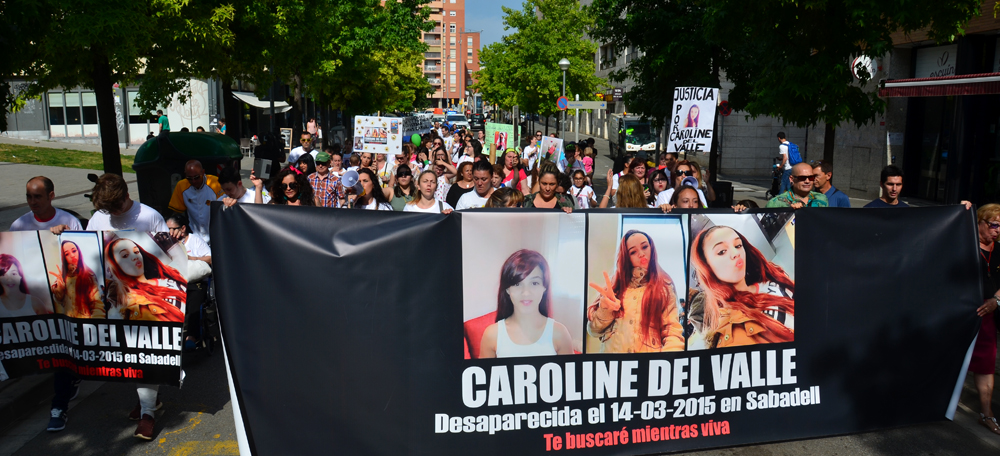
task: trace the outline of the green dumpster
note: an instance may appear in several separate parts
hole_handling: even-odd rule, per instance
[[[221,134],[202,132],[171,132],[146,141],[137,151],[133,165],[137,178],[140,202],[153,208],[165,216],[169,215],[168,205],[174,188],[177,182],[184,178],[184,166],[187,161],[194,159],[200,160],[207,174],[217,175],[221,169],[227,166],[239,167],[243,156],[238,143],[230,137]]]

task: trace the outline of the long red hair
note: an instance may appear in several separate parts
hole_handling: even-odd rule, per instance
[[[633,276],[633,267],[629,257],[627,243],[630,237],[634,235],[643,235],[649,243],[650,249],[649,267],[647,272],[648,282],[641,300],[641,317],[640,324],[645,341],[658,341],[654,346],[661,346],[663,326],[663,313],[670,303],[676,304],[677,299],[672,280],[668,274],[660,268],[657,258],[656,248],[652,240],[646,233],[636,230],[629,230],[622,238],[620,242],[615,275],[613,279],[613,291],[616,298],[622,302],[622,307],[613,315],[616,319],[624,316],[625,308],[624,296]]]
[[[83,255],[79,247],[75,242],[66,240],[60,244],[60,250],[62,261],[62,274],[63,284],[67,283],[68,276],[70,278],[68,265],[63,250],[67,244],[71,244],[77,250],[78,254],[75,277],[76,277],[74,300],[71,304],[73,307],[76,315],[92,315],[93,309],[89,305],[90,290],[97,287],[96,275],[85,263],[83,259]]]
[[[152,305],[166,312],[160,320],[180,322],[184,322],[184,314],[180,309],[163,298],[174,298],[179,302],[186,302],[186,291],[159,286],[143,282],[125,273],[118,264],[114,251],[115,246],[122,241],[132,242],[139,250],[143,261],[143,274],[146,279],[165,279],[174,280],[179,285],[186,286],[186,279],[175,269],[164,264],[154,255],[150,254],[135,242],[124,238],[118,238],[107,244],[105,255],[109,260],[114,277],[126,288],[118,292],[131,292],[146,298]]]
[[[770,281],[778,284],[794,294],[794,284],[782,268],[772,263],[739,232],[729,226],[715,226],[700,232],[692,244],[690,257],[697,274],[701,288],[705,294],[704,317],[703,325],[707,333],[716,332],[720,327],[720,309],[724,307],[741,311],[762,325],[781,342],[794,341],[794,332],[764,313],[765,309],[774,308],[794,316],[794,301],[787,297],[738,291],[730,284],[721,281],[708,264],[704,251],[705,239],[714,231],[721,228],[731,229],[741,239],[746,257],[745,281],[749,285]]]

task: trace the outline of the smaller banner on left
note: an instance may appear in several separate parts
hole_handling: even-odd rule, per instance
[[[46,230],[45,231],[0,232],[0,380],[63,369],[72,371],[81,378],[178,385],[180,381],[183,328],[187,297],[187,257],[185,247],[165,233],[149,233],[132,231],[102,232],[65,232],[57,237]]]

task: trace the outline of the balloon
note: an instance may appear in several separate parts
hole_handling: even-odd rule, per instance
[[[420,145],[422,141],[422,139],[420,135],[415,133],[411,136],[411,143],[415,145]]]

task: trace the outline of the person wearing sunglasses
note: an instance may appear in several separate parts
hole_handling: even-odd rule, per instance
[[[698,186],[698,181],[696,177],[695,171],[690,162],[686,160],[678,161],[674,173],[675,183],[674,188],[670,188],[658,193],[653,207],[662,207],[665,205],[673,206],[672,200],[675,193],[681,189],[685,185],[693,187],[697,192],[701,207],[707,207],[707,201],[704,192]]]
[[[225,195],[216,176],[206,175],[201,163],[197,160],[190,160],[184,165],[184,179],[177,183],[168,206],[171,211],[178,213],[185,213],[188,217],[192,231],[210,244],[209,224],[210,218],[210,203],[217,200],[220,196]]]
[[[292,164],[297,163],[300,157],[304,154],[312,154],[314,161],[318,152],[318,151],[314,149],[313,142],[313,138],[311,134],[307,132],[303,132],[300,137],[300,146],[292,149],[288,156],[287,163]]]
[[[1000,254],[997,260],[992,259],[997,246],[997,239],[1000,234],[1000,204],[987,204],[978,208],[976,214],[977,218],[983,303],[977,310],[977,315],[981,317],[979,333],[975,341],[968,369],[973,376],[980,402],[980,416],[978,422],[995,434],[1000,434],[1000,427],[993,413],[992,400],[997,353],[997,309],[1000,302],[1000,268]]]
[[[287,167],[282,169],[274,179],[271,190],[271,200],[269,204],[297,206],[315,206],[313,190],[306,175],[296,172],[292,167]]]
[[[807,207],[828,207],[829,203],[827,198],[824,194],[814,191],[814,182],[816,177],[813,170],[812,166],[806,163],[798,163],[792,167],[791,173],[789,178],[790,188],[785,192],[780,194],[768,201],[766,207],[770,208],[779,207],[789,207],[796,209]]]

